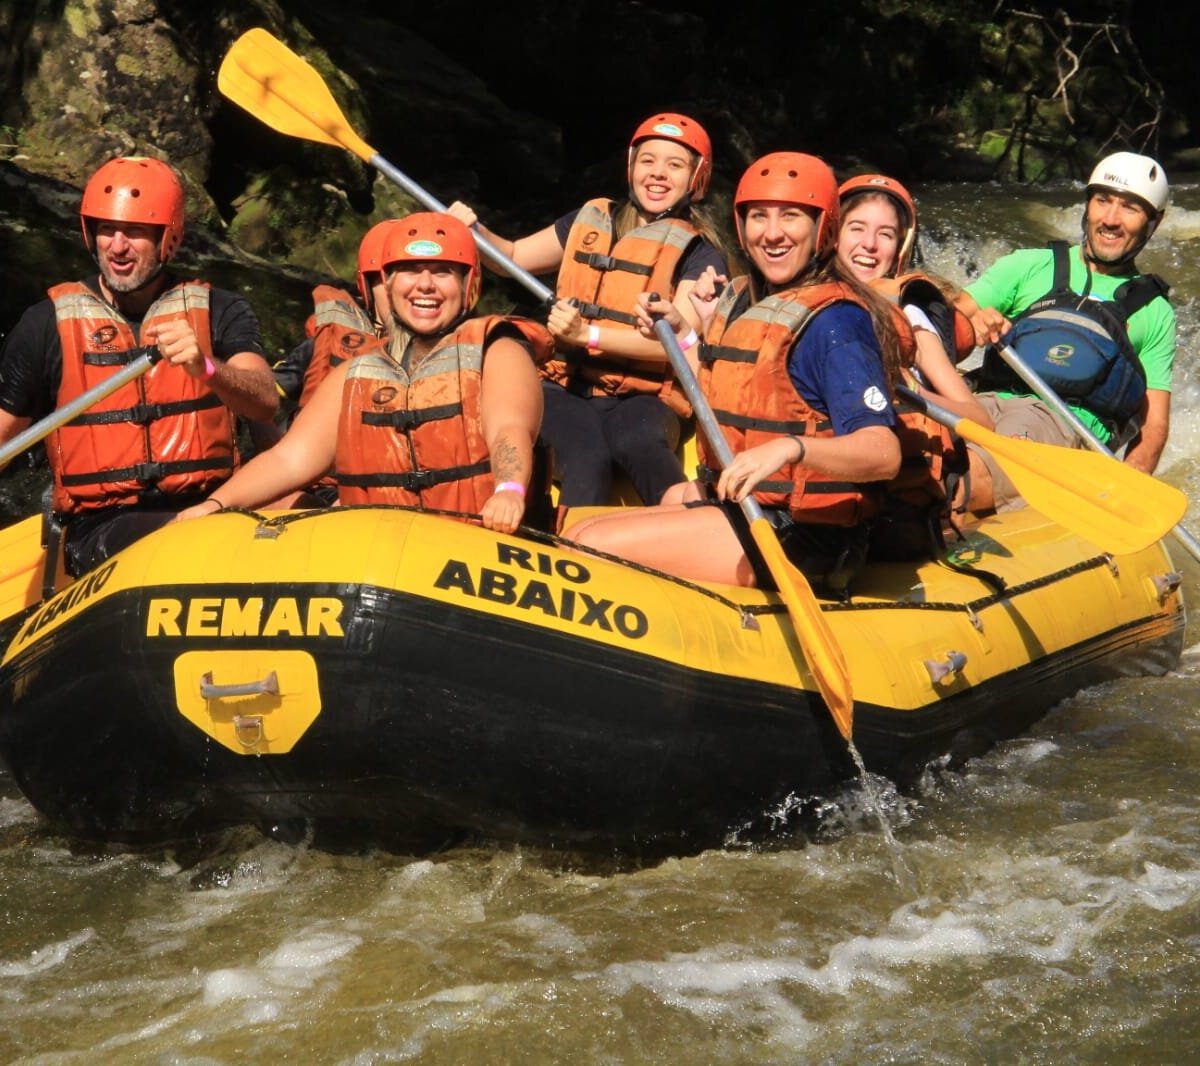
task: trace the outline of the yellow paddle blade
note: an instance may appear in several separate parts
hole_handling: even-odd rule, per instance
[[[32,516],[0,531],[0,625],[41,600],[41,586],[45,560],[45,551],[41,544],[41,516]]]
[[[807,579],[787,558],[774,529],[766,518],[760,517],[750,522],[750,531],[786,605],[804,657],[838,729],[845,738],[850,739],[853,726],[853,699],[851,679],[843,653],[823,614]]]
[[[377,154],[350,126],[323,79],[312,66],[263,28],[255,28],[248,31],[234,42],[219,67],[217,83],[219,91],[267,125],[284,134],[347,149],[368,163]]]
[[[1029,505],[1053,521],[1079,534],[1106,551],[1118,554],[1137,552],[1161,540],[1182,518],[1189,502],[1183,492],[1108,455],[1003,436],[964,419],[954,426],[960,436],[986,449],[999,463]]]

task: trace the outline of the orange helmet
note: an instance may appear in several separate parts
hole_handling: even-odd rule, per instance
[[[405,261],[446,262],[466,266],[467,272],[464,293],[464,314],[473,309],[480,296],[481,274],[479,254],[470,230],[460,221],[449,214],[433,212],[417,212],[396,221],[396,225],[389,227],[383,239],[381,251],[381,266],[385,270],[394,263]]]
[[[387,219],[372,226],[366,233],[360,243],[357,260],[357,284],[368,312],[373,310],[372,281],[368,276],[382,274],[382,257],[384,241],[392,228],[401,225],[400,219]]]
[[[840,186],[838,193],[843,217],[848,206],[848,202],[860,196],[875,193],[884,195],[894,203],[898,210],[903,231],[895,263],[887,276],[893,276],[902,272],[906,269],[915,250],[918,230],[916,204],[907,189],[896,180],[879,174],[866,174],[850,178]]]
[[[758,201],[773,201],[798,205],[816,210],[819,214],[814,254],[819,258],[836,247],[839,219],[839,205],[837,183],[832,171],[821,159],[807,154],[791,152],[776,152],[763,157],[751,164],[740,180],[734,195],[734,214],[739,242],[745,251],[741,209],[748,203]]]
[[[637,144],[647,139],[664,139],[683,145],[698,156],[698,162],[692,174],[689,186],[689,193],[693,201],[701,201],[707,193],[711,179],[712,159],[712,148],[709,136],[700,124],[687,116],[677,113],[659,113],[643,121],[637,128],[631,138],[628,154],[628,172],[631,179]]]
[[[174,170],[164,162],[149,157],[118,157],[104,164],[91,176],[84,190],[80,210],[81,225],[84,241],[89,252],[95,253],[92,223],[103,220],[162,226],[159,256],[162,263],[168,263],[176,253],[184,235],[184,195],[182,186]]]

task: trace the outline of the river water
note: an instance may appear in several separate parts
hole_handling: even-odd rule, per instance
[[[337,854],[239,831],[192,849],[136,853],[80,847],[54,833],[0,774],[0,1061],[26,1063],[420,1062],[424,1064],[561,1063],[1181,1063],[1198,1061],[1200,970],[1200,721],[1195,710],[1200,651],[1193,625],[1181,667],[1167,678],[1126,680],[1082,692],[1054,709],[1036,728],[953,773],[931,768],[915,797],[875,780],[900,850],[899,863],[857,789],[832,800],[817,836],[770,850],[716,851],[635,869],[515,847],[470,847],[428,856]],[[1079,188],[1016,194],[993,187],[921,187],[927,266],[962,281],[1006,249],[1078,233]],[[1160,473],[1200,502],[1195,343],[1198,334],[1200,186],[1184,184],[1143,265],[1171,279],[1182,326],[1173,432]],[[1200,568],[1172,548],[1194,603]],[[1200,531],[1200,506],[1184,522]]]

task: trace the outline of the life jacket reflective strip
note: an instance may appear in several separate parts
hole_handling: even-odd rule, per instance
[[[349,293],[333,286],[321,285],[313,289],[314,313],[310,317],[311,331],[305,326],[313,340],[313,353],[305,374],[298,407],[302,408],[308,403],[316,389],[333,368],[354,357],[383,347],[385,343],[376,336],[374,324],[366,313]]]
[[[506,324],[516,327],[533,352],[535,363],[544,363],[553,351],[553,340],[543,326],[525,319],[491,316],[470,319],[445,337],[411,369],[385,351],[373,351],[354,360],[347,373],[337,440],[335,474],[342,504],[385,503],[477,514],[494,491],[490,459],[482,428],[480,410],[484,353],[494,329]],[[397,337],[395,345],[407,347],[408,337]]]
[[[172,495],[202,494],[224,481],[236,465],[234,417],[208,385],[177,367],[161,361],[139,378],[126,384],[48,436],[47,451],[55,482],[51,508],[60,515],[139,502],[149,489]],[[62,351],[62,376],[55,401],[60,408],[113,375],[142,354],[132,325],[84,284],[72,282],[50,288]],[[203,356],[213,359],[209,306],[210,288],[205,282],[191,281],[168,288],[150,307],[140,325],[141,332],[156,323],[185,318],[192,328]]]
[[[573,223],[567,237],[557,283],[557,297],[575,301],[584,320],[622,329],[635,329],[638,321],[632,311],[638,294],[655,291],[669,300],[674,293],[682,263],[689,249],[702,238],[692,224],[680,218],[665,218],[637,227],[616,240],[614,228],[614,201],[597,198],[584,204]],[[683,418],[691,414],[682,391],[673,386],[670,365],[657,366],[583,348],[572,348],[546,367],[545,375],[565,386],[577,377],[589,384],[593,395],[622,395],[630,393],[655,393]]]
[[[734,455],[787,434],[818,438],[835,436],[826,413],[813,409],[797,392],[788,375],[788,354],[816,313],[839,301],[865,306],[852,289],[837,282],[780,292],[750,305],[747,278],[737,278],[723,291],[699,352],[701,386]],[[760,483],[753,496],[765,507],[787,507],[798,522],[853,526],[877,512],[879,486],[845,482],[813,472],[800,464],[786,464],[772,477]],[[711,452],[702,440],[699,444],[702,480],[716,477]]]
[[[1118,440],[1133,433],[1146,389],[1146,373],[1128,336],[1128,319],[1155,299],[1166,298],[1170,286],[1156,275],[1139,275],[1122,284],[1108,301],[1090,298],[1091,273],[1082,295],[1070,288],[1070,250],[1067,242],[1051,241],[1054,269],[1052,289],[1017,316],[1007,339],[1025,362],[1041,375],[1060,397],[1095,414]],[[992,347],[986,350],[978,381],[979,391],[1005,391],[1028,395],[1029,388]]]

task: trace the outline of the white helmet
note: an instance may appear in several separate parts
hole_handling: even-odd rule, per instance
[[[1119,152],[1103,158],[1093,170],[1087,184],[1089,195],[1094,188],[1105,188],[1121,193],[1135,196],[1146,203],[1156,215],[1161,216],[1167,206],[1169,187],[1166,176],[1161,166],[1150,157],[1129,152]]]

